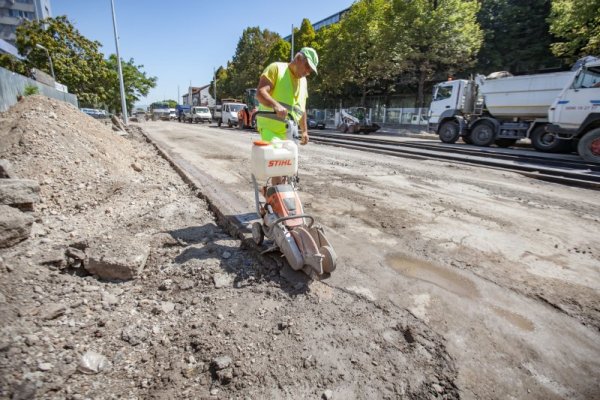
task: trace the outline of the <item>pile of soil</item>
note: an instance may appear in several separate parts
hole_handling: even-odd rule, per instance
[[[117,134],[111,126],[85,115],[71,105],[40,96],[30,96],[0,116],[0,159],[7,159],[18,178],[37,180],[41,186],[40,203],[35,205],[33,230],[29,239],[0,252],[0,397],[5,398],[216,398],[460,398],[455,385],[456,370],[441,338],[413,315],[390,304],[331,287],[324,282],[283,278],[284,262],[278,257],[259,255],[223,231],[203,200],[184,182],[146,140],[139,125],[130,126],[126,135]],[[140,278],[121,282],[102,281],[68,257],[69,249],[86,249],[85,243],[99,238],[118,243],[132,237],[148,242],[150,253]]]

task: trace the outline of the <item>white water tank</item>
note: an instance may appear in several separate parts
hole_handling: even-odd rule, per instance
[[[280,176],[291,176],[296,174],[298,170],[298,148],[294,141],[274,139],[272,142],[256,141],[253,143],[251,157],[251,171],[258,181],[266,181],[268,178]]]
[[[484,96],[486,108],[494,117],[540,118],[547,117],[548,110],[554,100],[573,79],[574,72],[563,72],[529,75],[502,77],[494,79],[482,79],[479,83],[479,93]]]

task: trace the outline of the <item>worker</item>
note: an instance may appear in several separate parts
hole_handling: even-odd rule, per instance
[[[284,120],[289,112],[299,124],[301,135],[300,143],[304,145],[308,143],[309,139],[307,127],[306,102],[308,95],[306,77],[312,72],[317,73],[317,66],[319,61],[317,53],[313,48],[305,47],[298,52],[290,63],[276,62],[272,63],[266,67],[261,76],[257,90],[257,98],[259,102],[259,111],[274,111],[277,115],[257,115],[257,124],[262,140],[270,142],[275,138],[286,139],[286,124]]]

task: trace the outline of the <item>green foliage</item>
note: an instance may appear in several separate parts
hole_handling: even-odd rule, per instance
[[[150,89],[156,86],[157,77],[148,77],[146,73],[141,71],[144,65],[135,65],[133,58],[127,62],[121,61],[127,110],[131,110],[133,106],[140,98],[148,95]],[[106,104],[111,112],[121,111],[120,86],[118,76],[118,69],[117,58],[115,54],[111,54],[106,62],[107,67],[110,71],[108,82],[107,99]]]
[[[550,32],[554,34],[558,39],[551,47],[553,53],[557,56],[562,57],[572,62],[582,56],[589,55],[600,55],[600,0],[552,0],[551,14],[549,18],[550,26]]]
[[[33,85],[26,85],[24,89],[24,96],[27,96],[39,94],[39,89],[37,86]]]
[[[551,67],[560,66],[560,61],[552,55],[550,49],[551,37],[546,20],[550,12],[550,0],[484,0],[477,16],[479,22],[484,33],[484,40],[482,48],[478,56],[477,66],[474,72],[487,74],[496,71],[504,70],[516,73]]]
[[[46,52],[35,45],[40,44],[47,49],[52,58],[57,81],[67,85],[70,91],[78,96],[80,104],[95,106],[107,101],[110,73],[99,49],[101,45],[98,41],[91,41],[84,37],[68,20],[66,16],[60,16],[37,21],[26,21],[17,28],[17,36],[16,45],[20,53],[27,55],[29,65],[50,74],[48,59]]]
[[[258,79],[263,70],[263,67],[268,56],[271,48],[280,37],[279,35],[266,29],[262,31],[259,27],[245,28],[237,45],[231,64],[227,69],[229,82],[229,89],[234,97],[240,97],[246,88],[256,87],[258,84]]]
[[[321,47],[319,91],[324,95],[331,97],[340,95],[353,87],[357,89],[361,96],[364,104],[365,97],[391,73],[389,53],[384,49],[383,34],[384,15],[390,11],[390,2],[386,0],[364,0],[354,3],[350,10],[340,23],[332,26],[326,31],[326,35],[320,37],[324,42]]]
[[[9,70],[28,77],[31,73],[30,69],[26,63],[9,54],[0,54],[0,67],[2,67]]]
[[[267,58],[264,63],[264,67],[274,62],[286,62],[290,59],[291,53],[291,44],[280,37],[273,45],[269,51]]]
[[[154,102],[149,107],[151,110],[156,109],[171,108],[175,108],[177,104],[174,100],[162,100],[164,101]]]
[[[417,85],[417,106],[425,106],[424,97],[425,84],[439,74],[454,74],[474,64],[477,53],[481,45],[483,35],[476,18],[479,7],[478,2],[473,0],[415,0],[408,2],[404,0],[392,0],[392,12],[387,24],[385,46],[390,49],[397,68],[397,75],[407,74],[408,82],[414,81]]]
[[[304,18],[299,29],[297,28],[294,29],[294,52],[298,51],[304,47],[316,47],[316,34],[312,25],[308,19]]]

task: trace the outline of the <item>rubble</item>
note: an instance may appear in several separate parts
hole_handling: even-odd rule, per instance
[[[335,297],[320,298],[317,282],[290,283],[280,275],[277,261],[252,252],[221,229],[206,205],[139,132],[141,127],[131,124],[117,135],[109,123],[92,119],[71,105],[39,96],[28,96],[0,117],[0,158],[10,163],[8,178],[39,181],[39,199],[27,213],[3,204],[1,216],[11,213],[26,219],[19,235],[0,251],[0,398],[190,398],[277,398],[339,398],[432,397],[433,382],[445,390],[438,398],[457,399],[456,369],[445,348],[444,341],[408,312],[343,291],[335,291]],[[394,329],[400,322],[409,329],[416,342],[409,345]],[[394,337],[391,343],[382,337]],[[376,366],[366,360],[378,360]]]

